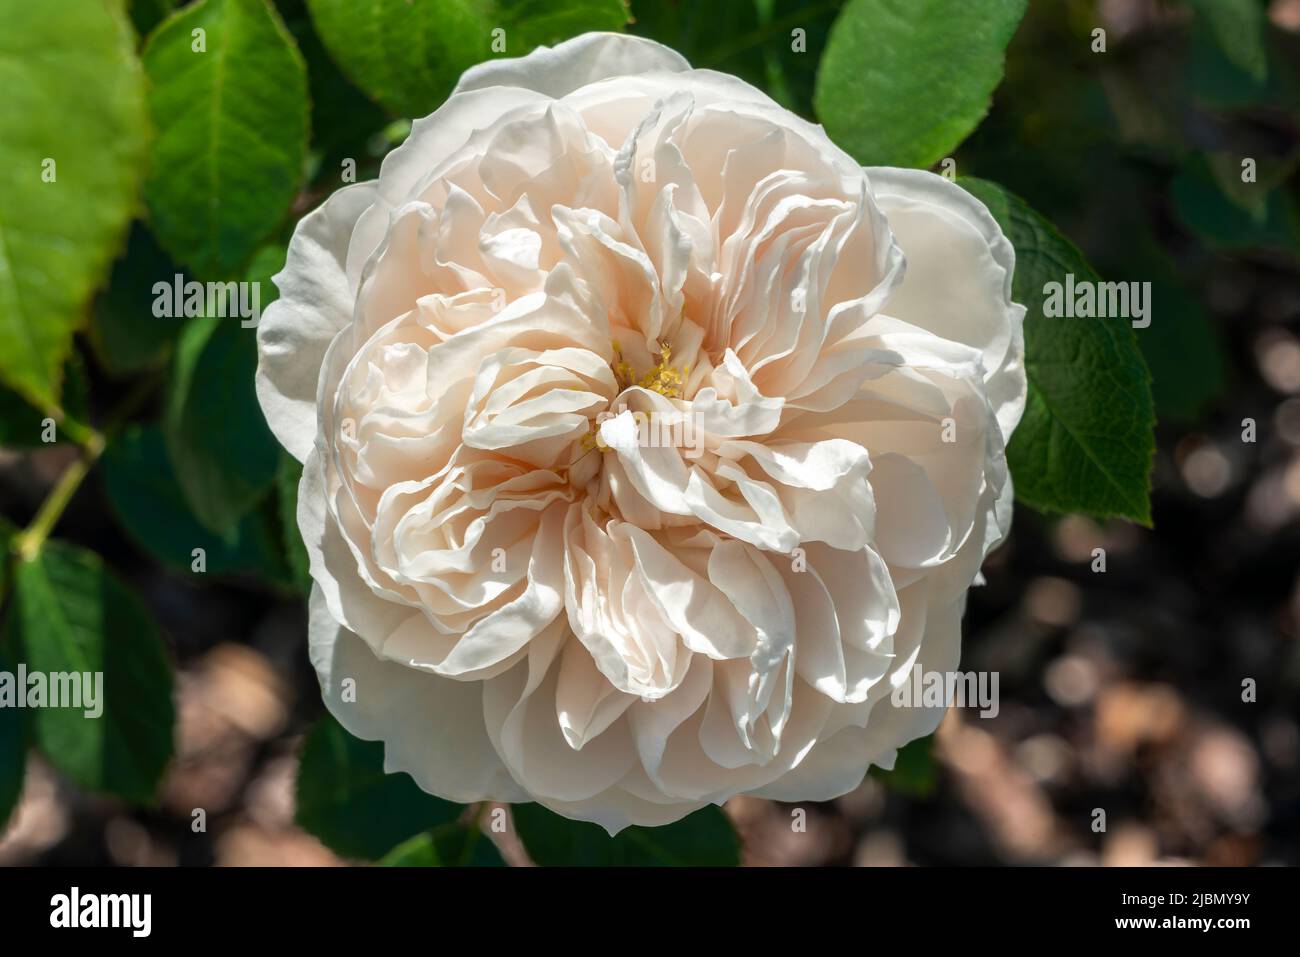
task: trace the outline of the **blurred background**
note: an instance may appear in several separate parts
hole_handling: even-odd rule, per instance
[[[1300,177],[1300,0],[1031,0],[988,119],[954,156],[958,174],[990,178],[1022,196],[1081,247],[1105,279],[1152,282],[1155,317],[1137,336],[1152,372],[1160,425],[1153,483],[1154,528],[1047,517],[1020,507],[1010,539],[985,564],[986,585],[971,592],[961,667],[1000,672],[1001,709],[993,719],[954,709],[934,736],[906,748],[893,774],[871,774],[860,788],[835,802],[807,806],[807,832],[792,832],[790,807],[742,797],[726,805],[743,838],[743,862],[755,865],[1187,864],[1250,865],[1300,863]],[[114,487],[112,459],[80,489],[58,528],[61,537],[96,549],[138,590],[161,626],[176,661],[177,749],[153,809],[82,793],[33,754],[18,807],[0,839],[0,864],[321,865],[344,863],[294,824],[294,779],[303,735],[323,711],[305,649],[305,616],[291,556],[251,540],[218,571],[198,576],[159,559],[143,522],[126,508],[133,490]],[[331,190],[338,159],[362,142],[361,179],[406,131],[353,89],[324,56],[298,0],[276,3],[308,60],[314,99],[350,116],[349,129],[317,131],[313,162],[323,171],[298,200],[299,214]],[[811,74],[771,69],[761,45],[735,43],[684,2],[632,3],[633,29],[680,48],[695,62],[764,82],[805,113]],[[0,512],[17,526],[27,522],[77,450],[72,446],[0,451]],[[773,3],[771,45],[786,45],[790,26],[805,25],[814,49],[838,7]],[[99,344],[83,341],[80,383],[92,408],[113,403],[129,386],[95,361]],[[148,302],[155,273],[132,277],[126,257],[96,306],[97,316]],[[129,447],[144,457],[160,439],[147,427],[130,434]],[[282,534],[281,502],[266,502],[264,538]],[[1242,187],[1240,158],[1257,160],[1257,183]],[[206,832],[190,827],[194,807],[207,809]],[[1106,30],[1106,52],[1092,51],[1096,28]],[[1091,570],[1098,547],[1107,553],[1105,573]],[[505,845],[507,860],[525,863],[521,847]],[[1105,832],[1094,831],[1095,808],[1106,811]],[[1243,701],[1244,680],[1256,683],[1255,701]],[[1247,419],[1255,422],[1254,441],[1242,441]],[[131,249],[150,241],[137,225]],[[107,317],[94,335],[113,334]]]

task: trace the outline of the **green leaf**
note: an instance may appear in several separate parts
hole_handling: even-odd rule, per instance
[[[274,579],[284,574],[272,525],[260,511],[251,512],[239,521],[234,537],[228,541],[201,526],[189,508],[169,460],[161,431],[153,426],[129,428],[109,444],[102,461],[104,487],[114,513],[133,541],[144,551],[168,567],[192,574],[196,548],[203,549],[207,575],[248,572]]]
[[[1097,517],[1119,516],[1150,525],[1149,479],[1154,451],[1154,416],[1150,377],[1129,320],[1118,318],[1054,318],[1043,316],[1046,283],[1065,283],[1068,273],[1078,282],[1101,282],[1077,248],[1016,196],[987,181],[964,177],[960,183],[988,207],[1017,252],[1012,299],[1025,305],[1025,362],[1029,394],[1024,416],[1007,450],[1017,498],[1043,512],[1081,512]]]
[[[674,823],[658,827],[628,827],[612,838],[599,825],[566,819],[537,804],[513,805],[513,819],[519,835],[533,861],[540,866],[736,866],[739,861],[739,843],[730,821],[718,806],[708,806]]]
[[[899,749],[893,770],[886,770],[874,765],[870,770],[871,776],[882,780],[890,789],[911,797],[925,797],[933,792],[937,783],[937,768],[933,754],[934,738],[932,734],[916,739]]]
[[[832,138],[865,165],[928,167],[950,154],[982,120],[1003,73],[1004,52],[1025,11],[1027,0],[849,0],[834,24],[818,71],[814,102],[817,114]]]
[[[103,277],[132,215],[146,151],[147,133],[143,75],[134,52],[134,36],[119,4],[102,0],[65,0],[56,4],[14,2],[0,3],[0,85],[5,103],[0,113],[0,165],[6,181],[0,192],[0,379],[40,409],[57,409],[61,390],[61,370],[70,352],[73,332],[82,325],[93,290]]]
[[[254,329],[242,327],[239,320],[205,317],[188,321],[179,341],[165,408],[164,433],[179,483],[194,513],[202,525],[233,543],[240,520],[257,505],[272,483],[278,467],[279,447],[267,427],[255,395],[254,380],[257,359]]]
[[[296,45],[267,0],[200,0],[164,22],[150,37],[142,56],[151,83],[149,104],[158,131],[152,175],[146,185],[154,232],[169,254],[207,280],[237,277],[258,245],[273,233],[288,211],[302,179],[309,113],[306,70]],[[202,30],[205,49],[197,53],[195,30]]]
[[[130,589],[113,575],[93,552],[68,544],[47,541],[35,556],[18,564],[9,621],[29,673],[102,673],[101,715],[88,718],[85,708],[41,708],[32,712],[36,743],[46,759],[83,787],[140,802],[150,802],[173,750],[173,676],[163,642],[146,608]]]
[[[0,707],[0,834],[2,834],[9,818],[21,795],[27,756],[27,738],[24,720],[24,711],[15,707]],[[4,645],[0,642],[0,674],[16,675],[16,665],[7,652]]]
[[[296,822],[341,856],[377,861],[398,844],[419,833],[456,820],[464,810],[462,806],[428,795],[405,773],[387,774],[384,770],[384,747],[382,742],[365,742],[352,736],[331,716],[327,715],[313,728],[304,746],[298,775]]]
[[[403,867],[506,866],[504,861],[492,841],[476,827],[455,823],[440,827],[428,833],[418,835],[404,842],[387,854],[379,863],[384,866]]]
[[[541,44],[551,44],[590,30],[618,31],[629,21],[625,0],[572,0],[560,5],[551,0],[481,0],[472,4],[457,0],[428,0],[418,3],[390,0],[361,4],[351,0],[307,0],[316,31],[333,57],[360,88],[396,116],[423,117],[442,103],[465,68],[496,56],[519,57]],[[494,30],[504,30],[504,52],[493,52]]]
[[[282,453],[276,481],[277,487],[277,501],[286,561],[294,583],[303,594],[310,592],[312,581],[309,568],[310,562],[297,521],[297,508],[298,488],[302,473],[302,465],[286,453]]]
[[[95,302],[90,329],[90,337],[97,359],[111,375],[124,376],[157,366],[164,362],[183,325],[183,317],[154,316],[155,284],[162,282],[172,287],[178,269],[141,223],[136,223],[131,230],[125,255],[114,264],[108,286]]]

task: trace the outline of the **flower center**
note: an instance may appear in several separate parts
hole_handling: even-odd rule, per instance
[[[625,389],[634,385],[647,390],[656,392],[669,398],[681,398],[684,383],[690,372],[689,364],[683,367],[680,371],[671,365],[671,344],[665,341],[660,341],[660,361],[649,369],[638,381],[630,365],[623,357],[619,343],[615,339],[613,343],[614,361],[611,365],[620,386]]]
[[[615,339],[612,343],[614,357],[611,367],[621,391],[629,388],[636,387],[660,394],[668,398],[681,398],[684,385],[690,373],[690,364],[685,365],[680,369],[673,367],[671,344],[665,341],[660,341],[659,362],[638,378],[634,369],[624,357],[619,342]],[[600,437],[600,424],[597,420],[580,440],[580,447],[584,453],[597,449],[604,451],[609,447]]]

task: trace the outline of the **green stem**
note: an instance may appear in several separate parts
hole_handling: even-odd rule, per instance
[[[15,538],[14,547],[19,557],[25,561],[33,558],[56,524],[82,482],[102,453],[105,443],[102,435],[92,431],[83,448],[82,454],[63,474],[47,496],[30,525]]]
[[[90,427],[78,425],[76,431],[66,430],[81,446],[81,454],[60,477],[45,499],[29,526],[14,538],[13,547],[20,559],[26,561],[34,557],[50,534],[83,481],[101,456],[109,440],[115,437],[130,417],[153,391],[158,383],[153,377],[140,381],[113,412],[108,424],[102,433]]]
[[[70,416],[65,415],[58,423],[58,427],[76,444],[84,448],[91,443],[96,435],[96,431],[91,427],[82,424]]]

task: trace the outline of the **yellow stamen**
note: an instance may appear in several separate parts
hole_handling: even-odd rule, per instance
[[[680,398],[685,378],[689,373],[689,365],[680,371],[671,367],[671,347],[668,342],[661,343],[660,362],[650,369],[637,384],[642,388],[656,392],[670,398]]]

